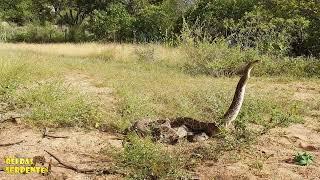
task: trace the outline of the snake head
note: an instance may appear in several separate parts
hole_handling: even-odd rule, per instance
[[[236,73],[241,75],[245,74],[252,69],[254,65],[259,63],[262,61],[258,60],[254,60],[256,61],[252,61],[248,63],[240,69],[240,70]]]
[[[261,62],[260,60],[254,60],[256,61],[252,61],[248,63],[249,68],[250,67]]]
[[[260,60],[254,60],[256,61],[252,61],[248,63],[244,69],[244,71],[249,70],[251,70],[255,64],[257,64],[261,62]]]

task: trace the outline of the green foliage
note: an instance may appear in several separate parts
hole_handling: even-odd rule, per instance
[[[107,40],[120,41],[125,40],[128,38],[132,37],[132,34],[130,34],[130,29],[133,27],[131,27],[134,20],[122,4],[111,4],[105,11],[103,10],[99,10],[101,11],[96,10],[94,11],[91,19],[88,24],[88,29],[93,33],[94,33],[96,40]]]
[[[303,153],[299,153],[294,156],[294,159],[295,163],[301,166],[305,166],[309,165],[313,163],[314,157],[310,154],[309,154],[306,152],[301,152]]]
[[[289,18],[287,19],[276,17],[269,13],[263,9],[256,8],[256,9],[250,12],[245,14],[236,24],[233,19],[227,20],[226,19],[224,24],[230,34],[229,38],[242,46],[242,47],[247,48],[253,47],[257,48],[260,52],[265,53],[281,55],[288,53],[291,47],[290,45],[298,40],[302,40],[306,35],[305,29],[308,27],[309,21],[301,17],[299,18]],[[295,36],[300,35],[300,38]]]
[[[2,19],[6,21],[17,23],[19,25],[23,25],[23,24],[31,22],[34,17],[34,15],[32,11],[32,0],[2,0],[0,3],[0,19]]]
[[[68,31],[63,41],[79,42],[96,40],[101,40],[121,42],[166,42],[170,45],[176,45],[178,37],[184,33],[184,23],[198,25],[203,33],[211,37],[210,42],[218,38],[226,38],[232,45],[236,45],[244,49],[255,48],[261,52],[274,55],[307,56],[320,57],[320,44],[318,38],[320,34],[320,23],[319,16],[320,6],[317,0],[206,0],[193,1],[173,0],[132,0],[128,1],[64,0],[2,0],[0,4],[0,18],[5,21],[20,26],[31,24],[39,24],[44,27],[47,22],[61,26],[65,26]],[[24,38],[17,38],[16,41],[24,41]],[[190,31],[196,35],[198,29]],[[51,31],[46,31],[48,37]],[[57,42],[53,39],[48,39],[52,42]],[[7,39],[13,42],[14,39]]]
[[[292,53],[299,55],[308,55],[319,56],[320,51],[318,38],[320,33],[319,29],[320,25],[319,15],[320,5],[316,0],[292,0],[288,1],[284,0],[269,0],[265,1],[260,1],[261,6],[276,17],[294,19],[303,19],[308,20],[309,24],[308,28],[304,29],[296,29],[297,34],[292,35],[295,37],[294,42],[291,46],[293,47]]]
[[[136,34],[136,38],[140,41],[144,42],[161,41],[167,34],[173,26],[173,23],[172,18],[168,12],[162,7],[160,6],[150,5],[145,8],[138,13],[135,24],[134,23]]]
[[[189,40],[192,42],[199,42],[189,45],[183,45],[181,49],[185,52],[187,61],[185,63],[183,67],[184,71],[192,75],[203,74],[213,76],[228,76],[237,74],[243,65],[247,62],[257,59],[263,61],[253,69],[253,75],[260,76],[280,76],[303,77],[319,77],[320,69],[320,61],[316,60],[317,59],[290,58],[279,56],[268,55],[261,54],[258,48],[251,48],[243,51],[240,46],[228,47],[227,43],[222,39],[211,43],[207,41],[200,42],[192,35]]]
[[[120,154],[120,166],[124,168],[124,170],[128,173],[130,178],[135,179],[174,179],[179,177],[180,172],[183,167],[183,165],[178,158],[174,156],[170,153],[165,150],[164,149],[163,145],[154,143],[149,139],[144,140],[136,136],[129,136],[128,141],[125,145],[123,154]]]
[[[11,37],[12,41],[17,42],[36,42],[40,43],[51,42],[61,42],[65,41],[65,35],[63,31],[51,25],[42,26],[32,25],[34,24],[30,24],[28,25],[23,27],[19,27],[16,29],[16,33]]]
[[[110,1],[83,0],[82,0],[32,0],[34,8],[36,9],[36,13],[41,20],[41,16],[53,16],[56,21],[60,24],[63,24],[69,26],[70,28],[75,26],[77,27],[81,26],[85,19],[95,10],[103,8],[107,6],[110,2]]]
[[[237,43],[246,47],[250,47],[255,46],[264,52],[275,53],[288,53],[292,55],[313,55],[318,56],[319,50],[318,42],[314,41],[319,34],[319,21],[317,13],[320,7],[318,2],[312,1],[300,1],[294,0],[290,1],[280,0],[272,0],[264,1],[256,0],[234,1],[229,1],[220,0],[216,1],[208,0],[202,0],[197,4],[196,8],[191,8],[185,16],[189,24],[199,21],[202,26],[204,31],[215,37],[228,37],[234,41],[236,38]]]
[[[0,95],[4,95],[13,91],[16,90],[18,86],[26,81],[27,81],[28,75],[30,72],[31,74],[31,69],[29,66],[21,64],[14,64],[2,62],[0,66],[0,77],[1,75],[0,84]]]
[[[34,42],[38,43],[55,42],[63,42],[67,39],[65,39],[65,34],[62,29],[61,29],[56,26],[52,25],[48,23],[44,25],[30,24],[28,24],[24,26],[19,26],[7,24],[0,25],[0,32],[2,33],[0,39],[1,41],[10,42],[26,42],[30,43]]]
[[[245,52],[242,52],[239,47],[232,48],[228,48],[227,44],[221,40],[216,42],[212,43],[207,42],[201,43],[201,42],[196,46],[185,46],[184,50],[187,56],[187,61],[184,67],[185,71],[192,74],[204,74],[214,76],[222,76],[226,75],[226,76],[235,74],[238,68],[245,63],[258,57],[258,52],[253,50],[249,50]]]
[[[256,2],[255,0],[243,0],[239,1],[229,0],[201,0],[196,6],[195,8],[190,8],[186,15],[186,17],[188,24],[194,24],[196,21],[200,21],[203,26],[204,31],[211,35],[213,37],[218,37],[225,34],[225,29],[222,22],[226,19],[233,19],[237,20],[242,18],[245,14],[245,12],[249,12],[253,9]]]

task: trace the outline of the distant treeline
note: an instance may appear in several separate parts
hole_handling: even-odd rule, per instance
[[[320,56],[320,4],[318,0],[0,0],[0,7],[0,37],[2,41],[15,42],[84,42],[88,41],[121,42],[164,42],[173,45],[178,44],[181,36],[189,35],[192,39],[212,41],[223,38],[232,46],[239,45],[244,48],[257,48],[264,52],[275,52],[288,55],[298,56],[302,55],[311,56]]]

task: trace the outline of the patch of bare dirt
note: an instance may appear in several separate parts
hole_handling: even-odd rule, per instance
[[[250,148],[252,149],[241,151],[234,151],[227,153],[216,162],[207,162],[196,168],[198,173],[202,179],[223,179],[227,180],[232,179],[285,179],[291,180],[314,179],[320,179],[320,111],[312,109],[305,113],[308,115],[304,117],[305,123],[292,125],[286,128],[276,128],[264,135],[258,138],[257,143]],[[288,84],[278,84],[268,87],[269,90],[277,90],[293,92],[291,98],[304,102],[319,100],[320,94],[320,88],[319,84],[307,83],[292,83]],[[313,164],[308,166],[302,166],[296,165],[293,161],[293,156],[298,152],[303,152],[305,151],[312,154],[315,159]]]
[[[252,146],[250,150],[244,151],[233,151],[228,153],[219,159],[218,162],[206,163],[197,168],[198,173],[202,179],[223,179],[227,180],[232,179],[289,179],[293,180],[310,179],[319,179],[320,175],[320,135],[319,133],[300,124],[296,124],[286,128],[277,128],[272,130],[269,133],[258,138],[258,143]],[[297,152],[301,152],[305,151],[313,155],[314,159],[314,164],[305,167],[294,164],[293,157]]]
[[[65,168],[44,151],[46,150],[52,153],[64,162],[81,169],[102,169],[112,167],[112,160],[100,155],[99,151],[113,147],[111,148],[122,149],[122,142],[117,136],[95,130],[87,130],[71,128],[52,129],[48,133],[57,136],[68,137],[66,138],[55,138],[43,137],[43,131],[29,127],[23,123],[13,123],[10,121],[0,123],[0,144],[6,144],[24,141],[21,143],[13,145],[0,147],[0,170],[5,166],[4,161],[3,161],[5,157],[12,156],[19,158],[32,158],[35,156],[44,156],[46,160],[45,166],[48,167],[49,160],[52,159],[52,172],[47,176],[43,176],[38,174],[18,175],[9,175],[0,171],[0,179],[54,179],[70,179],[74,180],[81,179],[122,179],[121,175],[95,175],[79,173]],[[114,108],[113,105],[115,101],[112,95],[112,90],[106,87],[98,87],[99,83],[87,75],[76,73],[66,75],[65,79],[66,83],[80,91],[81,93],[96,97],[103,106],[103,108]]]
[[[101,86],[102,82],[100,82],[96,79],[87,75],[86,74],[73,72],[66,75],[65,78],[66,83],[76,89],[81,93],[90,95],[92,97],[96,97],[106,110],[112,109],[114,108],[114,104],[116,101],[113,95],[113,90],[110,88]]]
[[[61,136],[68,136],[68,138],[42,138],[42,130],[33,129],[25,125],[18,125],[10,123],[2,123],[0,126],[0,134],[1,144],[6,143],[12,143],[24,140],[22,143],[6,147],[0,147],[0,167],[6,166],[2,160],[6,157],[13,156],[23,158],[31,158],[35,156],[44,156],[47,160],[52,159],[45,151],[46,150],[54,154],[62,160],[79,168],[99,168],[111,167],[112,160],[99,155],[99,152],[104,149],[112,147],[117,148],[122,148],[122,142],[116,136],[106,133],[95,131],[94,130],[86,131],[79,129],[70,128],[54,129],[49,133]],[[117,176],[102,176],[88,175],[74,172],[74,171],[63,168],[54,160],[53,162],[52,172],[50,176],[44,176],[36,174],[16,176],[17,175],[8,175],[4,172],[0,172],[0,179],[46,179],[50,178],[65,179],[95,179],[104,178],[108,179],[121,178]],[[47,162],[44,166],[48,166]]]

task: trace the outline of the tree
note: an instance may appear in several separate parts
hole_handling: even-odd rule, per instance
[[[43,23],[48,20],[60,25],[67,25],[69,32],[67,38],[70,41],[81,41],[86,39],[85,31],[82,26],[84,21],[90,17],[95,10],[101,9],[105,9],[112,1],[108,0],[33,0],[33,6],[35,10],[38,14],[38,16]]]
[[[1,0],[0,3],[0,14],[2,19],[6,21],[13,22],[21,26],[22,25],[26,23],[31,21],[34,17],[34,15],[32,12],[32,0]]]
[[[94,10],[107,8],[106,7],[113,1],[103,0],[33,0],[33,4],[35,8],[38,12],[39,13],[47,12],[46,15],[50,14],[56,18],[58,23],[60,24],[64,24],[70,26],[78,26],[82,24],[87,17],[91,15]]]
[[[112,4],[106,9],[108,10],[95,10],[93,13],[89,22],[88,29],[95,34],[97,40],[102,40],[100,39],[118,41],[126,40],[133,37],[131,36],[134,36],[130,32],[134,19],[128,12],[123,4],[118,3],[116,4]]]
[[[264,0],[266,1],[261,1],[260,5],[270,12],[275,15],[273,16],[284,18],[303,18],[310,22],[309,26],[305,31],[305,33],[302,31],[294,33],[296,40],[292,44],[293,50],[292,52],[296,55],[309,55],[320,56],[320,14],[320,4],[318,0]]]
[[[212,37],[216,37],[226,35],[225,26],[224,28],[223,21],[227,19],[233,19],[237,21],[243,17],[245,13],[253,10],[255,5],[257,4],[258,0],[200,0],[197,4],[195,8],[189,9],[185,16],[188,24],[194,24],[197,22],[203,26],[203,30],[210,34]],[[182,20],[180,20],[180,25],[181,27]]]

